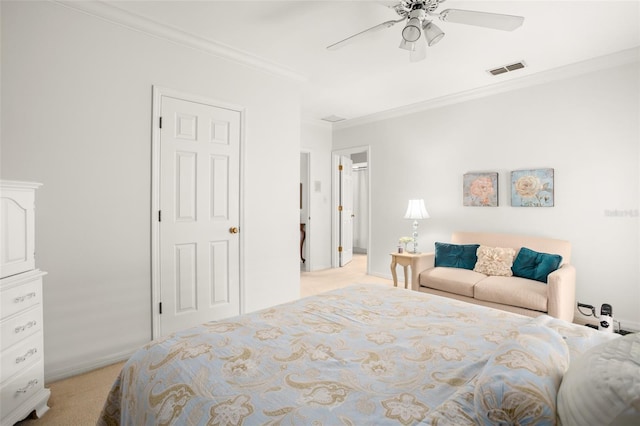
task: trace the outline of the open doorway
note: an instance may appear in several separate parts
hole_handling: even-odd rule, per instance
[[[309,194],[310,176],[310,152],[300,152],[300,185],[299,194],[300,200],[299,204],[300,210],[300,245],[299,249],[300,257],[300,271],[311,271],[310,265],[312,261],[310,257],[311,250],[309,249],[311,240],[310,226],[310,198]]]
[[[360,258],[366,257],[370,249],[370,187],[369,183],[370,153],[368,145],[349,149],[333,151],[333,157],[334,169],[332,183],[333,194],[332,243],[332,267],[337,268],[343,265],[341,255],[344,251]],[[345,190],[342,186],[346,181],[340,177],[340,163],[349,164],[350,169],[349,188]],[[340,198],[346,194],[349,198],[351,223],[345,222]],[[360,260],[359,264],[364,266],[365,272],[369,274],[369,262]]]

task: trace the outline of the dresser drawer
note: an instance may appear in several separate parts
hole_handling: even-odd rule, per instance
[[[43,359],[43,334],[40,332],[36,334],[28,337],[6,350],[3,350],[0,356],[0,382],[3,383],[14,375],[30,367]]]
[[[0,404],[2,407],[2,415],[3,417],[43,389],[44,389],[44,374],[43,361],[41,360],[26,371],[16,376],[6,383],[2,384],[0,391]],[[29,414],[28,410],[25,415]]]
[[[0,323],[0,335],[1,349],[5,350],[21,340],[42,330],[42,312],[41,305],[37,305],[26,311],[18,315],[5,320]]]
[[[0,314],[3,319],[27,309],[42,302],[42,277],[43,273],[36,274],[26,273],[4,279],[3,280],[2,290],[0,294],[0,303],[1,309]]]

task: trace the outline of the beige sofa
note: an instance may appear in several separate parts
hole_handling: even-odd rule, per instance
[[[567,241],[545,238],[493,233],[454,232],[450,244],[477,244],[493,247],[514,248],[517,255],[521,247],[525,247],[539,252],[562,255],[562,262],[557,270],[549,274],[546,283],[519,277],[490,276],[467,269],[447,267],[434,267],[435,253],[428,253],[417,260],[412,276],[412,289],[517,313],[534,317],[543,313],[572,323],[575,309],[575,290],[576,272],[574,267],[570,264],[571,244]]]

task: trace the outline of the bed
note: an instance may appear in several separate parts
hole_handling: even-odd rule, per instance
[[[99,419],[98,425],[307,425],[514,424],[556,424],[557,398],[561,381],[572,360],[594,347],[616,341],[619,336],[568,323],[545,315],[532,318],[432,295],[381,285],[355,285],[222,321],[208,323],[153,341],[135,353],[124,366],[109,394]]]

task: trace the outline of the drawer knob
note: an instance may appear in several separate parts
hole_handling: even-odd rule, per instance
[[[25,393],[38,384],[38,380],[36,379],[31,379],[26,386],[17,390],[16,393]]]
[[[23,332],[28,329],[36,325],[38,323],[34,320],[33,320],[24,325],[16,327],[14,331],[15,333],[19,333]]]
[[[26,360],[30,357],[37,353],[37,348],[32,348],[22,356],[16,358],[16,364],[18,364],[25,361]]]
[[[36,292],[32,292],[25,295],[17,297],[14,299],[14,303],[21,303],[36,296]]]

